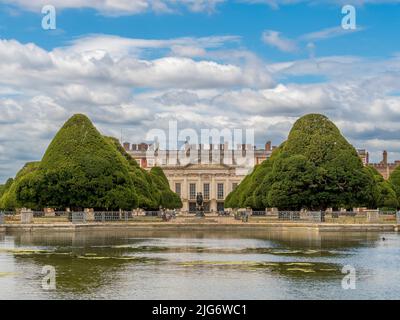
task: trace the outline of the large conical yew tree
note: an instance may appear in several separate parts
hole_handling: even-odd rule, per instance
[[[324,209],[330,207],[336,208],[341,207],[350,208],[358,206],[368,206],[374,202],[374,195],[376,188],[372,174],[364,167],[355,150],[341,134],[337,127],[325,116],[317,114],[309,114],[297,120],[290,132],[287,140],[277,149],[269,159],[256,168],[250,176],[245,178],[243,187],[239,187],[229,195],[226,206],[239,207],[249,206],[259,209],[267,207],[275,207],[294,210],[304,209]]]
[[[14,206],[21,206],[35,208],[50,207],[80,209],[84,208],[107,209],[131,209],[137,207],[152,209],[158,208],[162,203],[161,193],[166,196],[173,197],[173,193],[165,183],[159,180],[155,181],[152,175],[139,167],[136,162],[125,152],[116,139],[105,137],[101,135],[85,115],[77,114],[68,120],[54,138],[47,150],[41,162],[35,164],[33,168],[22,170],[0,201],[0,206],[6,206],[10,207],[8,199],[15,200]],[[177,207],[181,206],[180,201],[174,203]]]
[[[392,172],[389,178],[389,182],[393,188],[395,192],[397,200],[398,200],[400,207],[400,166],[399,166]]]

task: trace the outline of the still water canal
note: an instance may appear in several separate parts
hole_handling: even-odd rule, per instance
[[[396,233],[319,233],[315,231],[294,231],[286,232],[268,231],[223,233],[203,232],[157,232],[98,231],[86,232],[0,234],[0,299],[400,299],[400,235]],[[342,283],[344,266],[351,266],[356,272],[356,289],[343,290]],[[43,269],[46,265],[55,270],[55,289],[51,290],[43,286]]]

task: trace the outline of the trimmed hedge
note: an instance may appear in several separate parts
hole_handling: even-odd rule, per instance
[[[368,169],[364,167],[354,148],[341,134],[338,128],[325,116],[317,114],[309,114],[297,120],[293,126],[286,141],[274,151],[271,157],[255,168],[232,193],[228,195],[226,206],[236,208],[249,206],[255,209],[263,209],[267,207],[276,207],[282,210],[296,210],[305,209],[318,210],[330,207],[341,207],[348,208],[366,206],[376,206],[378,202],[378,195],[379,191],[373,175]]]
[[[115,138],[105,137],[101,135],[85,115],[77,114],[67,121],[51,142],[41,162],[27,165],[17,176],[9,188],[0,199],[0,207],[9,209],[19,207],[42,208],[46,207],[79,209],[86,208],[93,208],[103,210],[114,210],[121,209],[128,210],[138,207],[149,209],[154,209],[167,203],[169,207],[181,206],[180,201],[175,201],[175,195],[163,179],[140,168],[134,159],[129,156]]]

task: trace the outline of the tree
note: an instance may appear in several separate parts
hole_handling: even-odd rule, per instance
[[[389,180],[392,184],[398,197],[400,198],[400,167],[397,167],[391,174],[389,178]]]
[[[10,177],[4,185],[0,185],[0,200],[2,196],[8,189],[9,189],[13,182],[13,179],[11,178]]]
[[[163,171],[160,167],[153,167],[150,171],[150,175],[151,175],[154,187],[158,192],[159,201],[160,205],[164,208],[171,209],[178,208],[182,207],[182,203],[180,197],[176,193],[172,192],[169,187],[169,183]]]
[[[396,194],[395,187],[390,179],[386,182],[383,177],[375,168],[371,166],[367,166],[366,168],[369,172],[374,178],[376,189],[374,195],[374,199],[373,203],[371,203],[370,207],[375,208],[379,208],[385,210],[394,210],[399,207],[399,203],[398,198]]]
[[[139,167],[138,163],[130,156],[120,144],[116,138],[108,137],[110,143],[112,143],[122,156],[127,160],[133,183],[138,192],[138,206],[147,209],[157,209],[161,206],[170,209],[182,207],[182,203],[178,195],[170,189],[168,181],[163,171],[160,167],[153,167],[150,171],[150,173]]]
[[[0,209],[10,210],[14,210],[16,208],[21,207],[17,200],[16,190],[21,182],[25,176],[29,176],[35,171],[36,171],[39,165],[39,162],[29,162],[19,171],[14,179],[9,179],[6,184],[3,195],[0,198]],[[31,208],[36,208],[35,206]]]
[[[247,175],[234,191],[233,191],[225,198],[225,207],[229,208],[238,208],[251,207],[254,209],[263,209],[268,206],[266,203],[266,196],[269,186],[266,177],[271,173],[273,164],[273,159],[277,158],[280,152],[281,147],[274,150],[269,161],[265,161],[260,164],[255,166],[251,174]]]
[[[28,165],[19,173],[9,189],[0,199],[0,207],[14,208],[19,207],[41,208],[45,207],[62,208],[68,207],[73,209],[92,208],[104,210],[131,209],[137,207],[148,209],[158,208],[162,203],[161,199],[169,199],[168,205],[177,206],[182,205],[176,199],[174,194],[164,180],[165,176],[157,178],[139,167],[135,160],[130,157],[120,145],[117,139],[102,136],[85,115],[77,114],[68,120],[54,138],[50,144],[41,161],[32,165]]]
[[[267,196],[267,202],[278,208],[285,210],[296,210],[302,208],[309,208],[313,207],[314,197],[313,193],[316,191],[316,168],[305,156],[297,155],[296,156],[288,157],[283,156],[276,160],[274,164],[273,171],[268,180],[271,186]]]
[[[373,175],[364,167],[355,150],[346,140],[335,125],[326,116],[315,114],[309,114],[297,120],[293,126],[286,141],[265,161],[243,180],[239,187],[228,196],[228,204],[234,207],[251,206],[260,210],[260,203],[267,207],[276,207],[283,209],[299,210],[303,208],[310,209],[324,209],[330,207],[343,207],[348,208],[367,205],[373,203],[376,190]]]

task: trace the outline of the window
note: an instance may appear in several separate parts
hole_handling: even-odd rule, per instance
[[[238,185],[238,183],[232,183],[232,191],[236,189]]]
[[[210,198],[210,185],[209,183],[205,183],[203,186],[203,196],[204,200],[209,200]]]
[[[196,199],[196,184],[194,183],[190,183],[189,188],[189,193],[190,199]]]
[[[218,183],[217,186],[217,198],[219,199],[223,199],[224,197],[224,184],[222,183]]]
[[[181,195],[181,183],[175,183],[175,193],[179,195],[180,197]]]
[[[150,167],[154,167],[154,163],[155,163],[154,159],[148,159],[147,162],[147,166]]]

